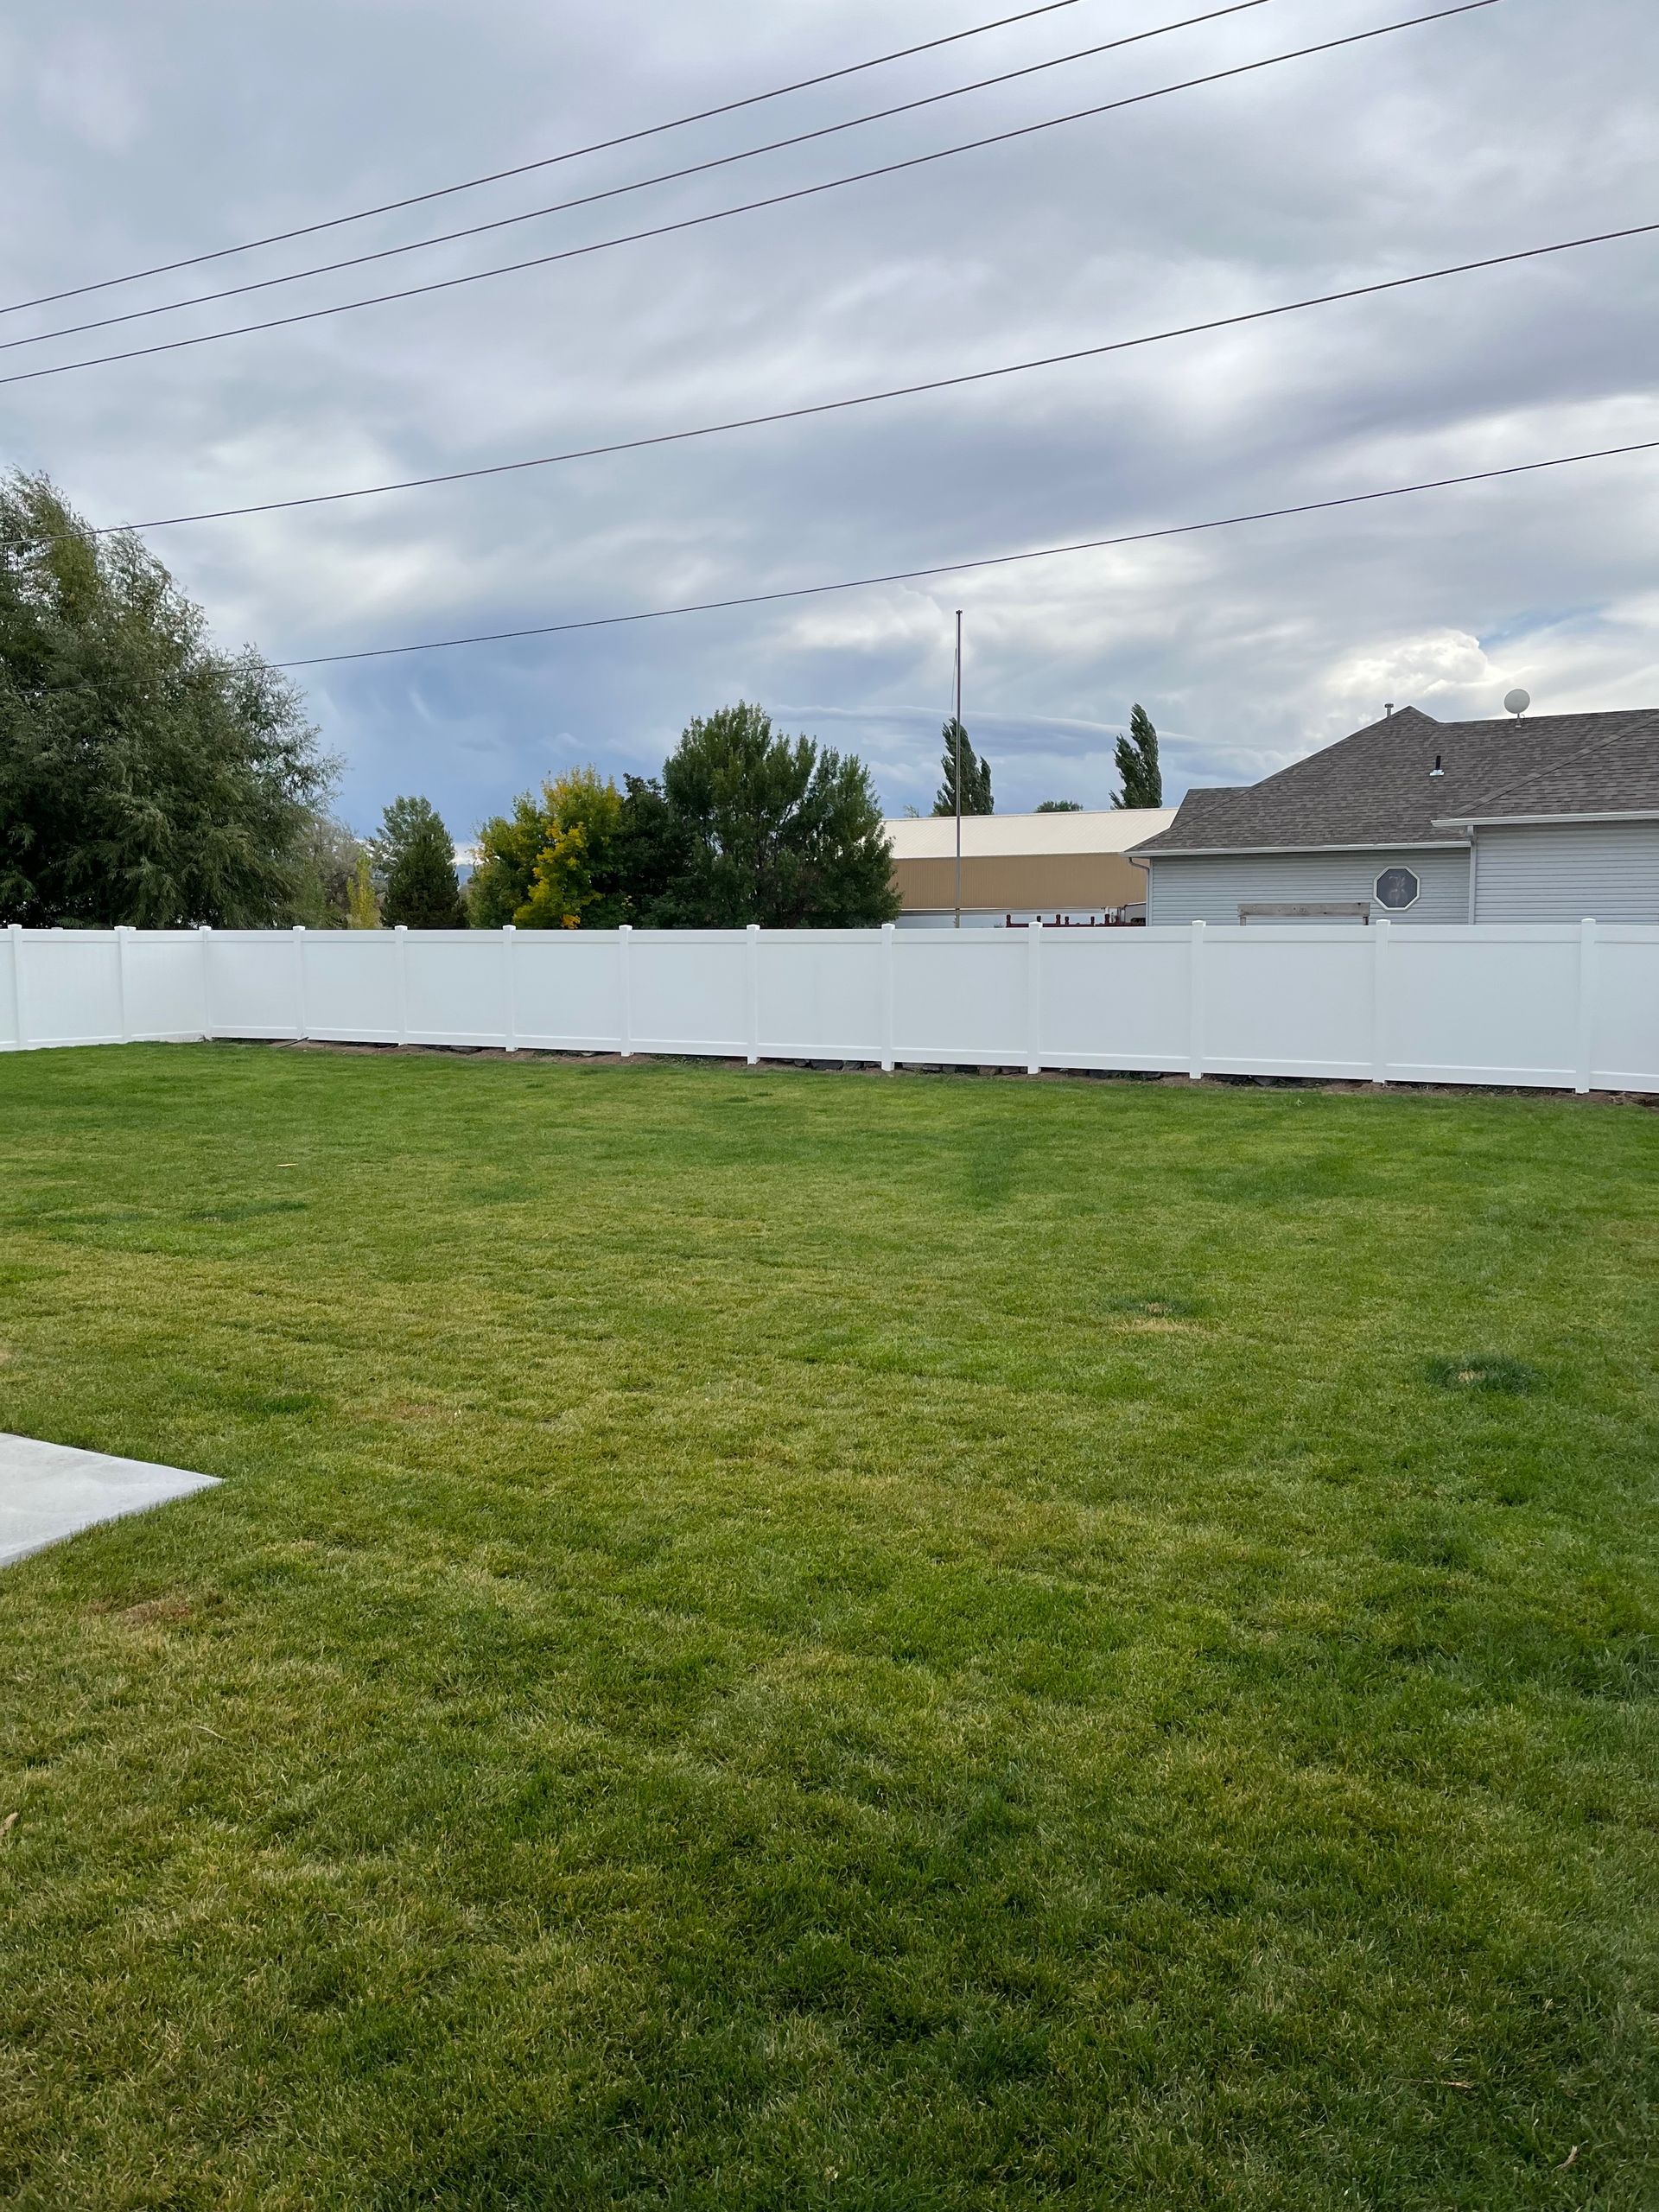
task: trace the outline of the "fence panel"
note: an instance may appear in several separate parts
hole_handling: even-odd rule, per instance
[[[893,1056],[900,1062],[950,1065],[1027,1065],[1028,1058],[1027,1008],[1030,957],[1026,931],[908,930],[896,936],[893,995]]]
[[[207,1032],[210,1034],[260,1039],[296,1038],[303,1033],[301,963],[303,954],[300,931],[201,931],[195,934],[204,972]]]
[[[303,964],[303,1028],[307,1037],[326,1040],[392,1044],[407,1041],[404,948],[408,939],[405,931],[304,931],[298,944]]]
[[[409,1042],[468,1046],[505,1046],[510,1040],[508,979],[496,933],[461,931],[397,932],[406,949],[406,1031]]]
[[[1659,1090],[1659,929],[1625,925],[1603,925],[1592,934],[1586,963],[1590,976],[1590,1013],[1586,1022],[1586,1071],[1591,1088],[1624,1090]]]
[[[125,1033],[129,1039],[183,1040],[205,1036],[207,1027],[202,956],[194,932],[131,931],[127,937],[123,967],[122,985]]]
[[[34,1047],[124,1042],[120,942],[115,932],[11,930],[7,932],[11,950],[11,1013],[20,1041]]]
[[[895,957],[888,931],[862,930],[839,931],[753,931],[754,1020],[751,1047],[761,1057],[882,1061],[887,1058],[886,1013],[889,962]]]
[[[1202,1071],[1363,1081],[1374,1076],[1378,1055],[1379,969],[1390,964],[1392,931],[1339,927],[1263,927],[1206,930],[1202,954],[1203,1018],[1198,1041]]]
[[[1488,926],[1479,929],[1426,926],[1395,929],[1390,953],[1389,1073],[1396,1080],[1574,1088],[1579,1064],[1580,931],[1567,925]]]
[[[748,948],[746,931],[629,931],[625,959],[630,1050],[747,1058],[749,1026]]]
[[[513,1046],[564,1051],[620,1052],[625,1042],[622,1018],[622,969],[627,938],[617,931],[599,932],[503,930],[499,950],[480,957],[499,962],[509,997]]]
[[[1048,1066],[1179,1072],[1188,1067],[1194,934],[1185,927],[1126,930],[1052,929],[1039,931],[1039,1056]]]

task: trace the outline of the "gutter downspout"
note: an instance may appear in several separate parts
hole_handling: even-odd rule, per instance
[[[1472,926],[1476,924],[1478,912],[1478,848],[1476,826],[1472,823],[1468,824],[1469,850],[1468,925]]]
[[[1147,925],[1151,926],[1150,874],[1152,862],[1140,860],[1131,854],[1125,854],[1122,857],[1133,867],[1141,871],[1146,877],[1145,897]]]

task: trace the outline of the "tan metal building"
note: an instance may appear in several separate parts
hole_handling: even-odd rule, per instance
[[[978,922],[1061,917],[1075,920],[1101,919],[1146,904],[1147,872],[1125,858],[1126,849],[1162,831],[1174,821],[1174,809],[1090,810],[964,817],[963,823],[962,906]],[[925,918],[949,920],[955,910],[955,817],[891,819],[885,824],[893,853],[893,880],[905,905],[903,919],[916,926]]]

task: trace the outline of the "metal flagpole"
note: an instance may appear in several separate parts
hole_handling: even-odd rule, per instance
[[[963,805],[961,748],[962,728],[962,609],[956,612],[956,637],[953,722],[954,789],[955,804],[955,902],[954,927],[960,930],[962,917],[962,823]]]

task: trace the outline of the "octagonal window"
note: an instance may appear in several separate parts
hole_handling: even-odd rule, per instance
[[[1408,868],[1395,867],[1383,870],[1376,880],[1375,896],[1379,905],[1390,912],[1397,912],[1410,908],[1419,898],[1421,887],[1417,875]]]

